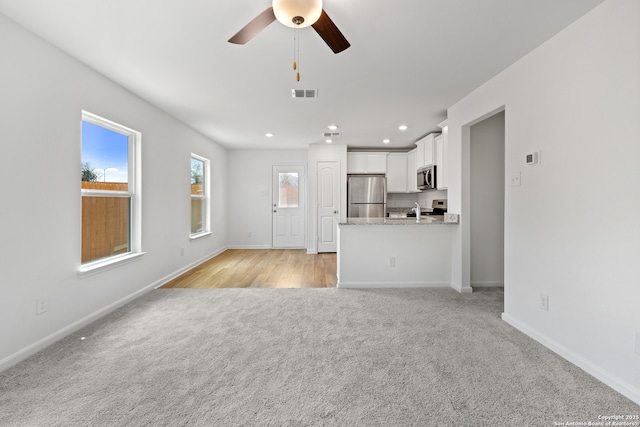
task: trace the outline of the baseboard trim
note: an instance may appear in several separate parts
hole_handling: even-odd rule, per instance
[[[105,316],[128,303],[138,298],[146,293],[167,283],[192,268],[224,252],[228,248],[224,248],[204,257],[199,260],[168,275],[136,291],[131,294],[88,315],[31,344],[24,348],[0,360],[0,372],[13,366],[78,330]]]
[[[449,283],[441,282],[392,282],[394,283],[386,282],[341,282],[338,278],[337,288],[357,288],[361,289],[366,288],[435,288],[450,287]]]
[[[504,287],[504,282],[490,281],[475,281],[470,284],[472,288],[480,288],[499,287]]]
[[[540,343],[568,361],[582,369],[586,372],[634,402],[640,405],[640,390],[630,384],[602,369],[596,365],[543,334],[508,314],[502,312],[502,319],[507,323],[526,335]]]
[[[458,292],[461,293],[473,293],[473,288],[470,286],[465,286],[453,284],[451,284],[451,288],[452,288]]]

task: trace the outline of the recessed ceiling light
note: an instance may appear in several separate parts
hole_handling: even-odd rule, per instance
[[[406,125],[401,125],[397,128],[402,131],[407,130],[408,126]]]
[[[326,143],[331,143],[334,141],[331,139],[326,139]]]
[[[338,126],[336,125],[328,125],[327,127],[329,128],[327,129],[334,130],[338,129]]]
[[[391,142],[389,139],[384,139],[382,142],[385,144],[387,144]]]
[[[264,135],[268,138],[270,138],[274,136],[272,133],[267,133]]]

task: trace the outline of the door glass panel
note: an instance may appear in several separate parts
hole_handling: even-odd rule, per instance
[[[280,172],[279,175],[279,188],[278,207],[283,208],[295,208],[299,207],[299,192],[298,190],[299,174],[291,172],[284,173]]]

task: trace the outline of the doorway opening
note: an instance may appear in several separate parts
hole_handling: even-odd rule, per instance
[[[503,110],[470,126],[470,160],[470,220],[470,284],[472,288],[489,287],[504,287],[504,258],[505,196],[505,114]]]

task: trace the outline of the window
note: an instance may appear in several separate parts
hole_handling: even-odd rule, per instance
[[[81,259],[82,269],[90,269],[140,253],[140,178],[139,155],[141,135],[137,132],[87,112],[82,111],[82,156],[81,179],[82,211],[82,238]]]
[[[191,154],[191,166],[190,170],[191,174],[191,237],[198,237],[202,235],[208,234],[210,230],[209,225],[210,221],[209,206],[209,160],[194,154]]]
[[[279,185],[278,207],[285,208],[287,207],[292,208],[297,208],[299,205],[299,193],[298,188],[299,174],[296,172],[288,172],[284,173],[280,172],[278,177]]]

